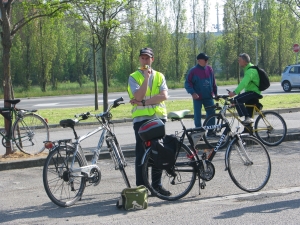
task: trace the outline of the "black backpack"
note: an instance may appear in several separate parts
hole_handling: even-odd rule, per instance
[[[258,67],[259,66],[252,66],[248,68],[248,69],[252,68],[257,70],[258,72],[259,77],[260,79],[259,86],[255,85],[260,89],[258,90],[263,91],[269,88],[270,86],[270,82],[269,78],[267,74],[263,69]]]

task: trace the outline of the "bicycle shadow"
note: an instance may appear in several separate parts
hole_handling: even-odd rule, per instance
[[[272,203],[257,205],[227,211],[222,212],[220,216],[217,216],[213,218],[216,219],[228,219],[233,218],[240,217],[246,214],[254,214],[252,213],[259,214],[274,214],[283,211],[287,210],[292,209],[300,208],[300,202],[299,198],[294,200],[282,201]]]
[[[116,205],[118,198],[113,198],[115,199],[111,199],[99,202],[87,203],[88,199],[83,200],[85,201],[79,201],[74,205],[70,207],[65,208],[57,206],[53,203],[49,202],[39,206],[16,208],[8,210],[2,210],[0,213],[0,223],[6,223],[16,221],[22,221],[27,224],[26,219],[30,219],[30,221],[39,221],[43,218],[56,219],[64,219],[64,222],[68,218],[79,216],[84,218],[84,217],[92,215],[107,216],[122,213],[126,215],[127,211],[118,209]]]
[[[139,215],[136,213],[149,213],[149,208],[154,207],[161,207],[165,205],[171,205],[194,201],[199,201],[199,198],[192,198],[192,197],[181,199],[177,201],[167,201],[161,200],[151,195],[148,199],[148,210],[138,210],[126,211],[126,210],[117,208],[116,204],[119,199],[120,193],[116,192],[111,193],[102,193],[101,195],[105,196],[112,194],[118,197],[110,198],[105,200],[101,200],[101,196],[94,195],[90,194],[82,197],[84,198],[80,201],[76,202],[76,204],[70,207],[64,208],[56,205],[50,201],[44,204],[38,206],[24,207],[20,207],[12,209],[6,210],[1,210],[0,215],[0,223],[12,223],[21,221],[25,223],[29,221],[43,221],[43,218],[56,219],[64,219],[64,221],[68,221],[68,217],[73,219],[79,216],[82,218],[92,216],[90,215],[95,215],[99,217],[105,216],[120,215],[126,215],[131,213],[135,213],[135,215]]]

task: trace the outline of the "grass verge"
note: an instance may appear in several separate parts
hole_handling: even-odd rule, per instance
[[[100,106],[100,110],[95,111],[93,106],[88,107],[67,108],[63,109],[43,109],[38,111],[39,114],[45,118],[47,118],[50,124],[59,124],[59,120],[70,118],[74,118],[74,115],[86,112],[90,112],[94,114],[102,112],[102,106]],[[271,95],[263,96],[265,97],[259,101],[264,105],[263,110],[277,109],[284,108],[295,108],[300,107],[300,94],[290,94],[287,99],[287,95]],[[172,100],[166,101],[166,104],[168,112],[173,111],[181,110],[183,109],[187,109],[191,110],[191,114],[193,114],[193,108],[192,99],[186,99],[180,100]],[[128,102],[116,108],[111,111],[114,120],[118,119],[131,118],[131,106]],[[204,108],[202,111],[204,112]]]

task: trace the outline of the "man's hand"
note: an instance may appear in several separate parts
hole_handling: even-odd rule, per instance
[[[229,93],[229,97],[234,97],[236,95],[235,92],[233,92],[229,91],[228,95]]]
[[[138,106],[142,106],[142,102],[136,100],[136,99],[132,99],[129,101],[131,105],[137,104]]]
[[[196,100],[197,99],[199,98],[199,95],[195,93],[193,93],[192,96],[192,98]]]
[[[146,68],[147,69],[143,70],[144,77],[145,79],[149,79],[150,76],[152,71],[151,72],[151,67],[149,66],[145,66]]]

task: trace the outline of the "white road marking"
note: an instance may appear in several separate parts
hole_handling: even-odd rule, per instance
[[[43,104],[38,104],[33,106],[43,106],[41,107],[46,106],[54,106],[60,104],[58,103],[47,103]]]

